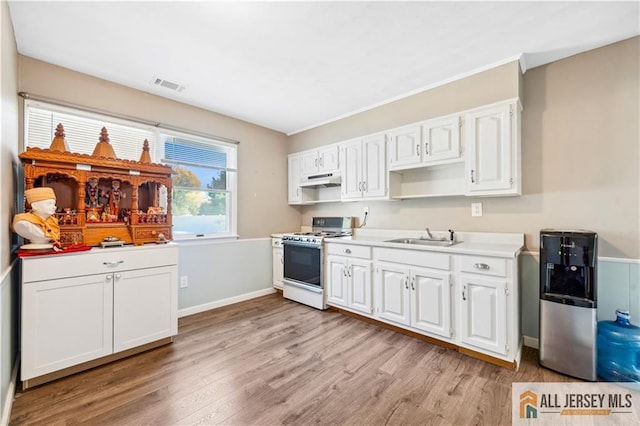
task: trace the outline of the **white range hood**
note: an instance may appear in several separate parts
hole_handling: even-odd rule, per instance
[[[341,177],[339,173],[326,173],[328,174],[314,175],[306,177],[300,185],[300,187],[314,188],[323,187],[333,187],[341,185]]]

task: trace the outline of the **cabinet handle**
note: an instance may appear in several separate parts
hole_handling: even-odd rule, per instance
[[[344,253],[349,254],[351,253],[351,250],[347,248],[348,249],[344,249]]]
[[[348,268],[348,277],[351,278],[352,276],[352,266],[351,264]]]
[[[408,291],[409,286],[408,285],[408,278],[409,277],[405,276],[405,287]]]
[[[116,266],[120,264],[124,263],[124,260],[119,260],[121,261],[104,262],[102,263],[106,266]]]
[[[280,257],[281,264],[284,264],[284,258],[282,257]]]
[[[415,281],[415,277],[412,277],[411,284],[411,288],[414,292],[415,291],[415,287],[414,285]]]
[[[363,192],[366,192],[367,190],[367,182],[365,182],[367,181],[363,182]]]
[[[118,280],[121,278],[121,274],[115,274],[115,279]]]
[[[425,154],[428,155],[429,155],[429,144],[427,141],[425,144]]]
[[[475,183],[474,174],[474,170],[472,169],[470,173],[471,175],[471,183]]]
[[[483,263],[475,263],[474,266],[474,268],[484,270],[489,270],[490,268],[491,267],[487,264]]]
[[[363,191],[363,182],[361,182],[363,181],[359,182],[358,187],[360,192]]]
[[[419,156],[420,156],[420,144],[417,144],[416,147],[416,155]]]
[[[318,167],[318,161],[317,157],[314,161],[314,166],[317,167]]]
[[[346,277],[347,277],[347,268],[345,268],[347,267],[343,268],[343,276]]]
[[[321,167],[324,167],[323,157],[322,156],[319,160],[319,163]]]
[[[462,293],[462,297],[463,301],[466,301],[466,284],[463,288]]]
[[[113,275],[109,274],[111,275],[107,275],[106,277],[107,281],[111,281],[113,279]]]

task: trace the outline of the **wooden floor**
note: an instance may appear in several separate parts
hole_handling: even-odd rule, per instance
[[[284,299],[275,294],[183,318],[179,322],[179,334],[172,344],[16,394],[10,420],[11,425],[49,425],[60,424],[127,425],[142,424],[165,425],[227,424],[231,425],[320,424],[377,425],[384,424],[476,424],[499,425],[511,423],[511,383],[519,381],[574,381],[569,378],[538,367],[536,350],[526,348],[518,373],[334,312],[323,312]]]

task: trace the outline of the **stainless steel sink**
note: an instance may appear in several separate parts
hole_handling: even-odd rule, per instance
[[[387,240],[385,242],[405,244],[421,245],[434,246],[442,246],[440,247],[452,246],[461,242],[462,241],[439,240],[435,240],[415,238],[399,238],[395,239]]]

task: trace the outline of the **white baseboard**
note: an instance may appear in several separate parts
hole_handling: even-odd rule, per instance
[[[530,347],[536,349],[540,348],[539,347],[539,342],[538,338],[536,338],[528,336],[523,336],[524,347],[525,346]]]
[[[3,405],[4,409],[0,418],[0,425],[4,426],[9,424],[11,410],[16,388],[18,371],[19,361],[20,357],[19,354],[16,358],[12,372],[11,380],[7,388],[7,393],[5,397],[5,401]]]
[[[178,316],[179,318],[195,314],[209,310],[232,304],[255,298],[274,293],[276,291],[273,287],[261,290],[236,296],[211,302],[204,304],[182,309],[178,310]]]

